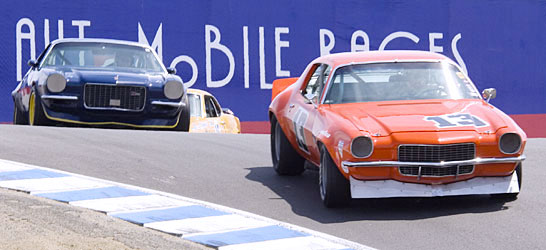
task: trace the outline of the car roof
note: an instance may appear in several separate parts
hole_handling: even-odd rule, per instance
[[[314,63],[328,63],[335,66],[355,63],[378,62],[404,61],[435,60],[441,61],[446,60],[451,61],[450,59],[443,55],[436,53],[426,51],[408,50],[391,50],[387,51],[376,51],[354,52],[347,52],[331,54],[320,57],[315,60]]]
[[[203,90],[198,89],[188,88],[188,93],[191,93],[201,95],[208,95],[212,96],[213,95],[208,92]]]
[[[150,46],[146,44],[136,42],[132,41],[118,40],[113,39],[91,38],[66,38],[62,39],[58,39],[51,42],[52,46],[61,43],[84,43],[88,42],[93,43],[104,43],[115,44],[126,45],[142,47],[146,48],[150,48]]]

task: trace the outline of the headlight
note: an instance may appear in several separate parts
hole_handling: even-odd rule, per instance
[[[354,138],[351,144],[351,152],[354,157],[359,158],[366,158],[370,156],[372,154],[373,150],[373,144],[372,139],[366,136],[361,136],[359,137]]]
[[[172,99],[178,99],[182,96],[184,92],[182,83],[178,81],[168,81],[164,86],[164,93],[167,98]]]
[[[499,142],[499,147],[501,152],[507,154],[513,154],[517,153],[520,149],[521,145],[521,138],[518,134],[514,133],[505,133],[500,137]]]
[[[65,89],[67,81],[65,77],[63,75],[56,73],[48,76],[46,83],[47,88],[50,92],[54,92],[55,93],[63,91]]]

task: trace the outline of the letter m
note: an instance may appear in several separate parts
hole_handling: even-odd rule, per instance
[[[156,32],[155,36],[151,45],[148,41],[140,23],[139,21],[138,26],[138,41],[139,43],[148,45],[152,47],[152,49],[156,50],[160,60],[163,61],[162,54],[162,24],[161,22]]]

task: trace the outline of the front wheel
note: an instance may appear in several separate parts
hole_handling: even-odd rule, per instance
[[[188,132],[190,127],[190,108],[189,103],[187,98],[185,98],[185,105],[180,112],[178,122],[174,129],[176,131],[181,131]]]
[[[38,125],[40,126],[49,124],[48,119],[45,114],[45,112],[42,106],[41,100],[39,96],[32,92],[30,96],[29,102],[28,117],[28,121],[29,125],[33,126]]]
[[[304,167],[305,159],[298,154],[292,146],[288,140],[281,127],[275,117],[273,117],[271,123],[271,151],[273,166],[278,175],[299,175],[304,172],[305,168]]]
[[[332,159],[327,149],[322,145],[321,152],[321,160],[319,170],[319,179],[320,195],[324,205],[329,208],[334,207],[340,207],[346,205],[350,202],[351,198],[349,186],[349,182],[341,173]]]

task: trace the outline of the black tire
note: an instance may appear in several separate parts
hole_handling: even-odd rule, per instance
[[[187,97],[184,98],[185,105],[180,112],[179,116],[179,120],[177,125],[174,128],[175,131],[179,131],[188,132],[190,127],[190,109],[189,102]]]
[[[13,122],[13,124],[18,125],[24,125],[28,124],[28,122],[27,118],[24,114],[24,113],[20,111],[17,105],[18,104],[14,102]]]
[[[492,198],[505,200],[509,201],[512,200],[516,200],[518,195],[519,195],[519,192],[515,193],[507,193],[495,194],[491,194]],[[517,175],[518,183],[519,190],[521,191],[522,183],[522,165],[523,164],[519,163],[515,170]]]
[[[32,126],[43,126],[51,124],[45,114],[42,104],[40,96],[35,94],[34,90],[31,94],[29,102],[28,119],[28,124]]]
[[[289,176],[299,175],[303,173],[305,169],[304,167],[305,159],[301,156],[298,153],[292,146],[288,140],[280,125],[274,116],[271,121],[271,153],[273,165],[274,170],[276,171],[278,175],[291,175]]]
[[[333,161],[327,149],[323,146],[321,149],[321,161],[319,169],[319,179],[320,195],[324,205],[329,208],[336,207],[341,207],[347,205],[351,201],[350,188],[349,181],[342,175],[340,171],[336,165]]]

